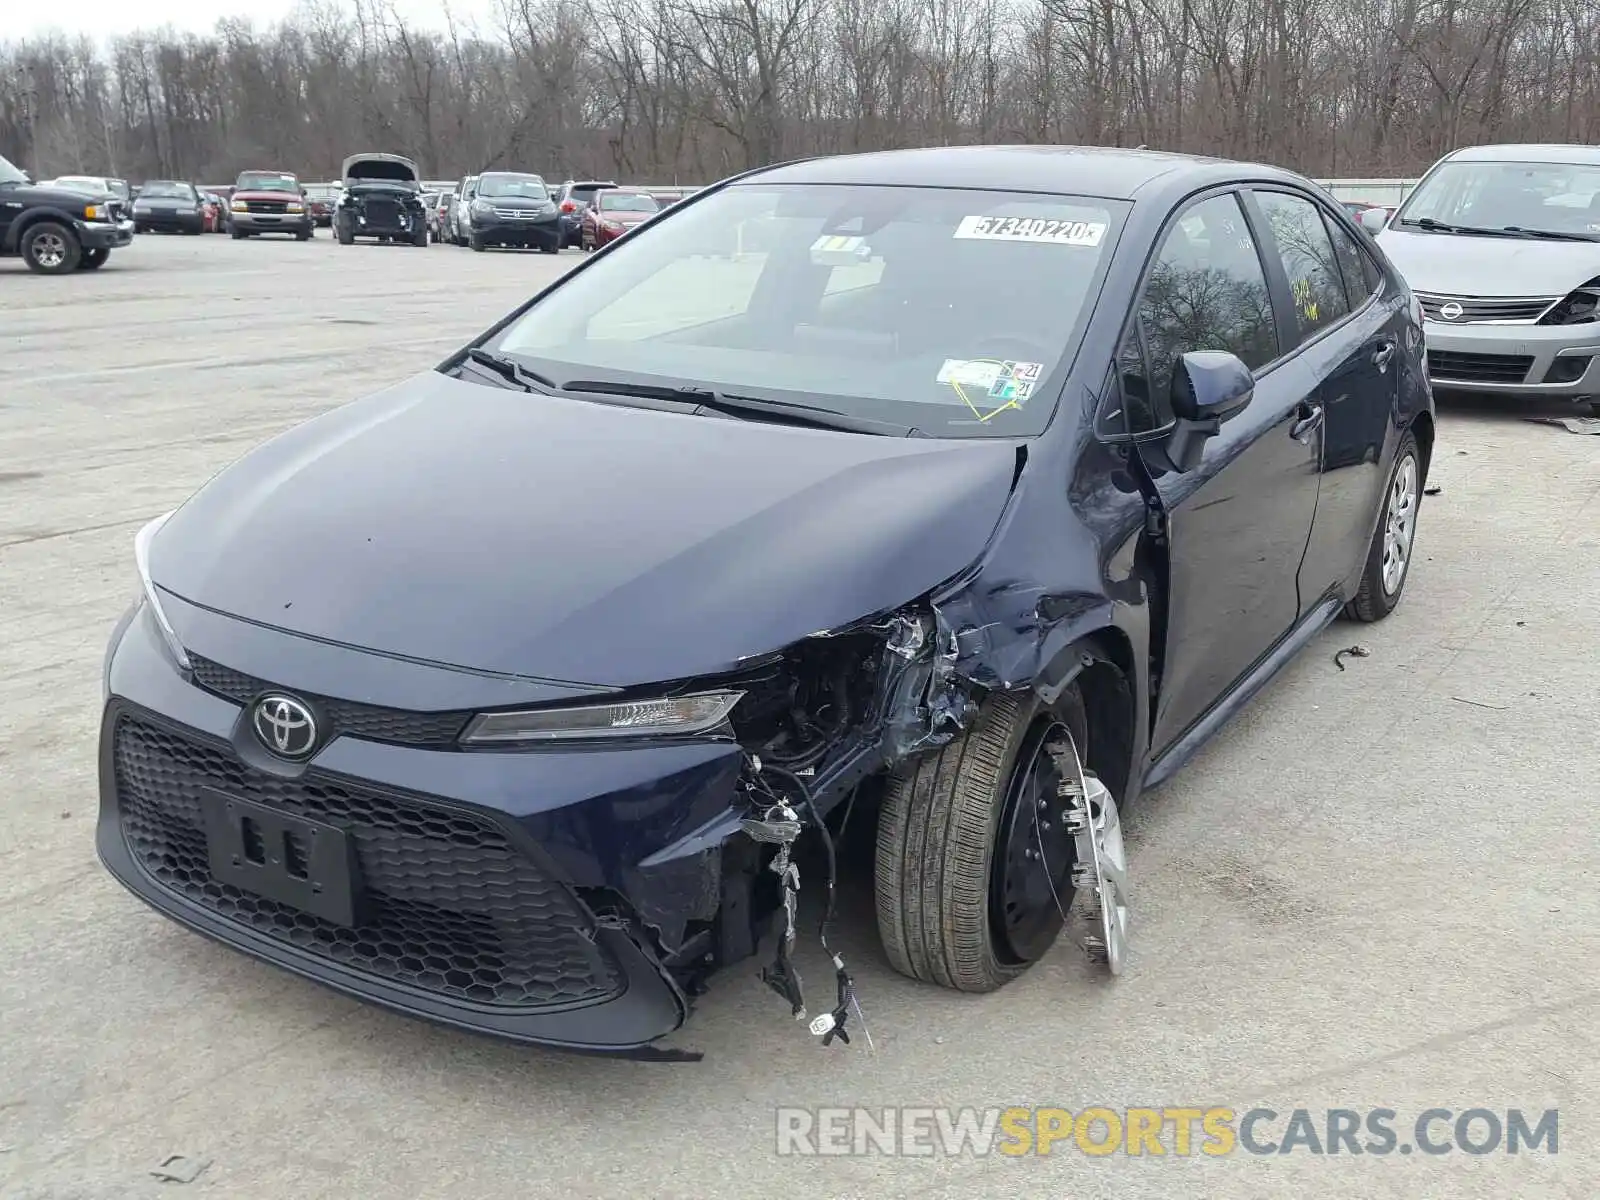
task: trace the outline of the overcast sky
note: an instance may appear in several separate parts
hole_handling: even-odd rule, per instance
[[[168,25],[183,32],[211,33],[220,14],[243,16],[259,27],[289,16],[299,0],[223,0],[222,4],[193,0],[73,0],[71,4],[26,3],[3,23],[0,39],[37,37],[50,31],[108,37],[143,29],[152,31]],[[444,0],[391,0],[395,10],[410,25],[442,29],[446,26]],[[493,0],[450,0],[450,8],[460,24],[485,24],[493,10]]]

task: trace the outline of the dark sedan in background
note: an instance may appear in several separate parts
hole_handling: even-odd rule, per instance
[[[214,215],[208,202],[191,183],[166,180],[148,180],[142,186],[131,208],[137,232],[171,232],[194,235],[202,234],[210,228]]]
[[[837,871],[831,829],[861,800],[850,835],[876,838],[874,894],[887,959],[909,976],[974,993],[998,988],[1047,954],[1079,889],[1097,910],[1091,958],[1122,970],[1130,893],[1117,809],[1168,777],[1335,616],[1377,621],[1402,599],[1435,431],[1416,302],[1377,247],[1312,183],[1279,169],[1162,154],[1033,146],[909,151],[790,163],[708,188],[567,274],[441,366],[299,425],[244,457],[135,539],[142,596],[116,627],[105,664],[98,853],[126,887],[181,924],[351,995],[459,1027],[573,1048],[641,1051],[679,1026],[710,971],[773,947],[763,978],[782,998],[780,1031],[813,1006],[812,1033],[836,1041],[855,1012],[848,965],[819,933],[835,978],[808,994],[793,967],[796,839],[818,840]],[[808,871],[804,887],[831,898],[834,878]]]

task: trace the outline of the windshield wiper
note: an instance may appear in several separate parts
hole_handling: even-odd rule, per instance
[[[502,378],[526,391],[552,396],[559,388],[552,380],[523,366],[514,360],[477,347],[469,347],[464,353],[470,361],[494,372]]]
[[[1432,232],[1469,235],[1511,237],[1519,235],[1513,230],[1451,224],[1438,221],[1430,217],[1412,219],[1404,219],[1399,222],[1403,226],[1414,226]]]
[[[612,381],[572,380],[563,385],[564,390],[639,397],[693,404],[699,409],[747,419],[769,417],[781,421],[810,427],[897,437],[922,437],[928,435],[913,427],[847,414],[816,406],[729,393],[693,385],[663,386]]]
[[[1577,232],[1535,229],[1516,226],[1505,226],[1505,231],[1522,237],[1540,239],[1568,241],[1585,241],[1589,242],[1600,241],[1600,235]]]

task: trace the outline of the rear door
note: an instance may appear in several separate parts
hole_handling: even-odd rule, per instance
[[[1294,190],[1257,188],[1252,197],[1263,216],[1273,248],[1267,265],[1280,269],[1290,298],[1301,354],[1313,361],[1322,376],[1314,401],[1314,418],[1321,422],[1322,472],[1316,516],[1299,578],[1302,614],[1344,585],[1364,562],[1382,485],[1386,446],[1398,393],[1399,364],[1396,359],[1403,320],[1403,298],[1381,295],[1382,272],[1337,215],[1312,197]]]
[[[1220,427],[1195,471],[1163,474],[1154,458],[1146,459],[1168,518],[1170,578],[1165,644],[1151,745],[1157,755],[1190,728],[1293,627],[1300,609],[1296,578],[1316,510],[1319,442],[1299,429],[1317,380],[1285,353],[1293,347],[1293,332],[1281,330],[1256,228],[1234,191],[1199,198],[1174,216],[1149,271],[1118,358],[1133,431],[1162,429],[1171,423],[1170,390],[1173,366],[1182,352],[1217,348],[1235,353],[1257,376],[1249,406]]]

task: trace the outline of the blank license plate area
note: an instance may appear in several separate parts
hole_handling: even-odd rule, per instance
[[[346,927],[357,925],[360,888],[353,843],[345,831],[206,788],[202,795],[211,875],[216,880]]]

